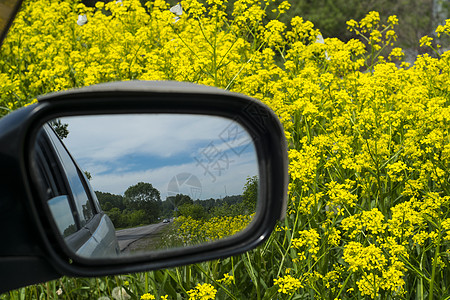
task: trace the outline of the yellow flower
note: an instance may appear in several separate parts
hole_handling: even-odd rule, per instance
[[[331,207],[338,207],[341,205],[343,205],[351,207],[355,206],[357,200],[357,196],[348,191],[351,187],[353,185],[349,182],[344,184],[340,184],[334,181],[326,184],[328,189],[327,194],[331,200],[327,203]]]
[[[360,27],[370,29],[377,25],[379,23],[380,19],[379,13],[375,11],[370,11],[360,22]]]
[[[352,19],[346,22],[346,23],[348,27],[348,30],[352,31],[358,24],[358,22]]]
[[[319,246],[318,245],[320,237],[316,230],[314,229],[310,229],[312,230],[306,230],[300,231],[298,232],[299,236],[298,238],[293,238],[291,248],[304,251],[306,253],[310,253],[313,258],[316,258],[316,255],[319,250]],[[299,257],[306,259],[305,255],[301,253],[300,252]]]
[[[381,271],[387,263],[387,261],[381,249],[372,244],[366,247],[357,242],[350,242],[344,249],[344,254],[343,258],[349,265],[349,270],[355,272],[360,270],[364,270],[368,271],[377,270]]]
[[[215,294],[216,296],[217,291],[212,285],[205,283],[203,284],[198,284],[195,288],[188,291],[187,292],[188,295],[190,300],[206,300],[215,299]]]
[[[140,298],[142,300],[154,300],[155,298],[156,297],[149,293],[145,293],[147,294],[143,294]]]
[[[419,42],[421,47],[425,45],[426,46],[430,47],[432,46],[431,41],[432,43],[433,39],[432,37],[425,36],[421,38]]]
[[[223,283],[227,285],[231,285],[234,281],[234,276],[230,275],[227,273],[225,273],[223,278],[218,280],[217,281],[221,283]]]
[[[285,24],[277,20],[271,20],[266,26],[266,30],[264,34],[265,38],[265,40],[267,43],[269,47],[278,46],[283,46],[284,42],[284,40],[282,36],[282,32],[285,30],[286,26]]]
[[[381,41],[381,36],[382,38],[381,32],[377,30],[373,30],[370,34],[370,41],[376,43],[382,42]]]
[[[389,16],[387,21],[388,21],[389,24],[394,25],[398,25],[398,19],[396,15],[391,15],[393,16]]]
[[[447,19],[445,23],[445,25],[441,25],[437,26],[437,27],[435,31],[436,32],[438,37],[440,37],[442,33],[444,33],[448,35],[450,35],[450,19]]]
[[[397,40],[397,36],[394,30],[388,30],[385,35],[386,39],[391,40],[391,39],[395,41]],[[396,49],[401,49],[399,48],[394,48]],[[395,50],[397,51],[399,50]]]
[[[283,3],[282,1],[278,7],[278,11],[279,9],[280,14],[284,14],[288,9],[289,11],[289,9],[291,5],[288,1],[283,1]]]
[[[97,2],[96,1],[95,6],[97,9],[101,9],[104,8],[104,2]]]
[[[298,288],[302,288],[303,286],[300,280],[291,276],[292,275],[286,275],[277,279],[274,279],[274,285],[278,285],[279,288],[277,292],[290,295],[293,294]]]

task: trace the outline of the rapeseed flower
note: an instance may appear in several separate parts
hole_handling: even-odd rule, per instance
[[[290,295],[292,294],[299,288],[303,286],[300,280],[291,276],[292,275],[286,275],[277,279],[274,279],[274,285],[278,285],[279,288],[277,292]]]
[[[421,47],[424,46],[426,46],[431,47],[431,43],[433,40],[433,38],[428,36],[425,36],[421,38],[419,42]]]
[[[152,300],[156,299],[155,296],[149,293],[145,293],[147,294],[143,294],[140,298],[142,300]]]
[[[228,273],[225,273],[223,278],[218,280],[218,282],[223,283],[227,285],[231,285],[234,281],[235,279],[233,275],[229,275]]]
[[[202,284],[199,283],[195,288],[188,291],[187,292],[188,295],[190,300],[206,300],[215,299],[215,298],[217,291],[211,284],[204,283]]]

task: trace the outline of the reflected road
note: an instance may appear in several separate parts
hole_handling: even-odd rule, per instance
[[[129,228],[116,231],[116,234],[120,250],[122,252],[126,251],[129,246],[135,242],[142,238],[151,236],[151,235],[156,233],[161,227],[167,225],[167,223],[161,223],[163,222],[155,224],[147,225],[139,227]]]

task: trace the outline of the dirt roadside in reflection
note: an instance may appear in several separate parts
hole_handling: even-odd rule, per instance
[[[144,226],[144,228],[132,228],[136,230],[131,230],[131,231],[127,228],[128,232],[116,232],[121,250],[121,254],[127,254],[139,252],[149,251],[153,251],[163,249],[163,241],[165,233],[169,230],[170,224],[166,223],[159,223],[152,226]]]

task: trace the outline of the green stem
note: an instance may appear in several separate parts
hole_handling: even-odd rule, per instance
[[[432,266],[432,271],[430,285],[429,296],[429,300],[433,300],[434,286],[436,271],[437,266],[440,252],[440,248],[441,234],[442,230],[441,226],[439,226],[438,231],[439,232],[438,237],[438,241],[437,246],[435,252],[434,258]]]
[[[201,269],[200,264],[196,264],[195,266],[208,278],[223,289],[224,291],[230,298],[231,299],[237,300],[237,298],[233,296],[233,295],[227,288],[212,277],[202,268]]]
[[[148,293],[149,291],[149,283],[148,276],[148,272],[145,272],[144,276],[145,280],[145,284],[144,289],[145,293]]]
[[[250,257],[248,252],[246,253],[245,254],[244,259],[247,258],[247,260],[248,268],[250,272],[249,274],[253,281],[255,286],[257,295],[257,299],[260,300],[261,298],[260,290],[259,287],[259,283],[256,276],[254,272],[254,269],[251,262]]]
[[[296,208],[297,212],[296,214],[294,223],[292,229],[290,238],[288,240],[288,244],[285,252],[282,257],[281,263],[280,263],[278,272],[277,273],[277,278],[280,276],[282,269],[284,265],[284,262],[287,256],[287,255],[291,248],[292,242],[293,237],[297,229],[298,222],[299,218],[299,215],[298,210],[301,204],[301,200],[303,196],[303,189],[301,192],[300,199],[297,201],[299,202],[297,207]],[[287,219],[289,217],[286,217],[285,221],[285,225],[287,228],[288,224]],[[288,232],[285,232],[285,236],[287,233]]]
[[[423,277],[419,277],[418,286],[418,291],[417,296],[418,294],[418,300],[422,300],[424,299],[423,290]],[[420,271],[423,272],[423,254],[422,254],[419,266],[420,267]]]

